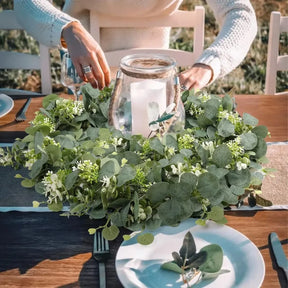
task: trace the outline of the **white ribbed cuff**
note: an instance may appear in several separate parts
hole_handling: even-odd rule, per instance
[[[197,59],[196,63],[201,63],[210,66],[213,71],[212,79],[210,80],[209,85],[215,81],[219,76],[221,72],[221,66],[220,59],[216,56],[210,54],[208,55],[205,54],[205,52]]]
[[[78,22],[80,21],[76,19],[65,14],[61,14],[63,15],[57,15],[60,17],[57,17],[53,23],[51,28],[50,41],[50,45],[54,47],[62,47],[61,40],[61,36],[63,28],[67,25],[72,22]]]

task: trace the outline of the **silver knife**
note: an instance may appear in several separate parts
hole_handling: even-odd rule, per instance
[[[275,232],[271,232],[273,233],[270,233],[270,241],[273,252],[278,266],[280,268],[284,271],[286,278],[287,282],[288,280],[288,261],[282,246],[277,234]]]

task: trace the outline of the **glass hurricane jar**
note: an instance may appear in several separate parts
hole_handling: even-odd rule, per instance
[[[125,134],[131,134],[133,135],[140,134],[146,137],[150,137],[158,133],[162,135],[168,132],[175,132],[180,131],[184,128],[185,118],[185,112],[181,98],[179,80],[176,71],[176,62],[170,57],[164,55],[144,54],[146,55],[137,54],[129,55],[121,59],[120,65],[120,69],[118,70],[114,89],[111,99],[109,111],[109,124],[120,130]]]

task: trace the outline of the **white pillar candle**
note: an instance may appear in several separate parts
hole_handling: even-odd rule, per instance
[[[163,114],[166,108],[166,83],[155,80],[150,79],[137,82],[131,83],[130,90],[131,88],[131,100],[132,122],[132,135],[139,134],[148,137],[151,131],[149,127],[150,122],[157,119],[159,115]],[[154,109],[158,106],[157,112],[154,118],[155,119],[151,119],[151,110],[149,113],[149,103],[153,103]]]

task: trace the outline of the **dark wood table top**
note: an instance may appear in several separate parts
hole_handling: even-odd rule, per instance
[[[92,250],[93,236],[88,234],[88,229],[98,226],[100,222],[94,222],[85,217],[78,218],[74,217],[60,217],[59,213],[45,212],[14,212],[0,212],[0,287],[61,287],[65,288],[82,287],[99,287],[98,263],[92,258]],[[287,283],[282,272],[277,266],[274,258],[270,251],[268,239],[269,233],[273,231],[277,233],[283,245],[284,251],[288,256],[288,210],[270,210],[268,211],[232,211],[226,212],[229,226],[244,234],[257,246],[262,255],[265,262],[265,276],[262,288],[287,287]],[[251,95],[236,95],[237,110],[241,116],[244,111],[259,119],[259,124],[267,126],[272,138],[267,138],[267,142],[276,141],[288,141],[287,116],[287,96]],[[15,115],[26,100],[15,100],[15,105],[11,112],[0,119],[0,142],[11,142],[15,136],[21,135],[34,117],[34,112],[41,107],[42,97],[32,99],[27,115],[27,120],[18,124],[14,121]],[[110,244],[111,255],[108,260],[106,268],[107,278],[107,287],[115,288],[122,287],[115,270],[115,257],[122,240],[120,236]],[[121,230],[122,234],[127,231]]]
[[[68,218],[59,216],[59,213],[45,212],[6,212],[0,214],[0,227],[1,231],[0,244],[0,287],[48,287],[88,287],[99,287],[98,263],[92,258],[92,250],[93,236],[88,234],[88,229],[99,225],[99,221],[94,222],[85,217],[72,217]],[[277,233],[283,245],[284,251],[288,254],[288,236],[287,231],[288,211],[278,210],[276,211],[245,211],[227,212],[228,225],[247,236],[258,248],[262,255],[265,262],[265,276],[262,288],[287,287],[283,272],[277,268],[275,260],[270,252],[268,239],[269,233],[273,231]],[[115,256],[123,238],[119,236],[116,240],[110,243],[111,254],[106,265],[107,287],[117,288],[123,287],[119,281],[115,268]],[[128,231],[121,230],[122,234]]]

